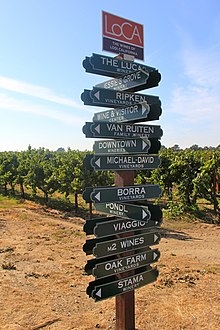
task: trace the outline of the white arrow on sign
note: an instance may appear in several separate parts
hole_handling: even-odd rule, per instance
[[[160,238],[155,234],[154,235],[154,242],[158,240],[156,239]]]
[[[147,144],[143,139],[142,144],[142,150],[144,150],[147,146],[149,148],[151,145],[149,139]]]
[[[96,293],[97,296],[101,298],[101,292],[102,294],[101,289],[101,287]]]
[[[145,210],[142,210],[142,219],[144,219],[148,214],[149,213],[145,212]]]
[[[95,163],[99,168],[101,164],[100,163],[100,158],[98,159],[97,160]]]
[[[99,101],[100,99],[100,91],[97,91],[94,95]]]
[[[100,125],[98,125],[94,128],[97,133],[100,134]]]
[[[99,202],[100,200],[100,192],[99,192],[94,196]]]
[[[154,261],[157,257],[157,255],[154,251],[153,255],[153,259]]]
[[[148,115],[149,112],[150,110],[150,107],[147,102],[143,102],[141,103],[142,107],[142,116],[146,111]]]

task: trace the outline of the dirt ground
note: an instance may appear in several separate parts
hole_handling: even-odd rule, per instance
[[[84,219],[65,215],[53,210],[45,210],[43,207],[30,202],[25,202],[16,207],[0,209],[0,330],[36,330],[40,329],[63,330],[115,329],[115,297],[96,303],[85,294],[86,288],[93,277],[85,275],[84,268],[87,258],[82,249],[86,237],[82,230]],[[161,231],[162,239],[158,247],[161,252],[161,256],[157,264],[160,274],[157,281],[135,291],[136,311],[136,330],[199,329],[215,330],[220,329],[220,226],[198,222],[191,223],[173,222],[164,221]]]

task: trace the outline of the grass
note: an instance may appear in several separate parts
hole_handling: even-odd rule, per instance
[[[4,196],[0,195],[0,209],[5,209],[14,207],[18,207],[19,205],[20,203],[21,205],[21,200],[15,197]]]
[[[197,202],[198,207],[190,208],[184,212],[178,200],[173,201],[172,207],[169,207],[169,201],[165,198],[154,201],[162,207],[163,213],[163,218],[172,224],[178,220],[178,227],[186,226],[190,225],[193,221],[199,221],[207,223],[219,223],[219,217],[214,214],[213,207],[207,200],[201,199]],[[37,196],[32,196],[30,191],[27,190],[25,194],[25,198],[30,201],[41,205],[46,208],[51,208],[63,212],[65,216],[70,217],[76,216],[84,218],[89,218],[89,205],[85,203],[81,195],[78,195],[78,211],[76,212],[74,204],[74,195],[70,195],[68,200],[64,196],[64,195],[56,192],[51,196],[49,197],[49,201],[46,205],[42,192],[37,190]],[[15,196],[13,195],[6,196],[0,195],[0,209],[5,209],[17,207],[23,207],[25,200],[20,197],[19,191],[15,190]],[[97,212],[93,212],[94,215]]]

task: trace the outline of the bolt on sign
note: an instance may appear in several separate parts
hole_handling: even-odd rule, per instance
[[[125,54],[144,61],[144,36],[143,25],[115,15],[109,13],[102,11],[103,46],[103,50],[118,54]]]

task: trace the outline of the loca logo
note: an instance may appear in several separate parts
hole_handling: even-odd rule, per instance
[[[111,14],[104,12],[103,13],[103,35],[109,37],[119,40],[132,43],[132,44],[140,46],[143,46],[143,26],[139,24]]]

